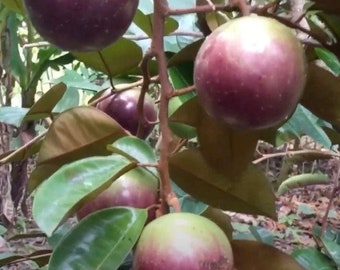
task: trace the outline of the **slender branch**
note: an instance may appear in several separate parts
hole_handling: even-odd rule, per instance
[[[25,150],[35,143],[41,139],[46,135],[47,131],[44,131],[44,132],[35,137],[31,140],[22,146],[17,149],[13,152],[7,156],[0,160],[0,165],[7,163],[9,159],[10,160],[13,157],[19,152],[23,150]]]
[[[106,60],[103,55],[101,51],[98,51],[99,56],[105,68],[106,69],[109,76],[110,82],[112,89],[115,89],[113,82],[113,76],[108,64],[107,64]]]
[[[336,172],[333,172],[332,181],[333,179],[334,186],[331,194],[329,200],[325,214],[322,220],[321,234],[321,238],[324,235],[326,230],[328,217],[330,210],[333,204],[334,199],[336,196],[336,195],[340,190],[340,184],[339,180],[340,176],[340,165],[339,160],[334,160],[336,163],[336,169],[335,167]]]
[[[253,164],[258,164],[263,161],[267,159],[278,157],[290,156],[302,154],[322,154],[326,156],[329,156],[329,158],[334,157],[340,157],[340,154],[330,151],[311,150],[299,150],[295,151],[290,151],[277,153],[269,154],[263,154],[262,157],[259,158],[253,161]]]
[[[204,5],[193,7],[195,8],[176,9],[168,9],[166,14],[164,15],[167,16],[184,15],[192,13],[204,13],[218,11],[226,11],[230,12],[233,11],[237,11],[239,10],[235,7],[232,7],[226,4],[213,5],[207,4],[208,5]]]
[[[176,90],[177,91],[173,91],[171,97],[173,97],[183,95],[187,93],[189,93],[195,90],[195,86],[193,85],[191,86],[189,86],[185,88]]]
[[[199,32],[185,31],[177,31],[170,33],[164,36],[166,37],[173,36],[185,36],[197,38],[203,38],[204,36],[203,34]],[[124,38],[131,40],[137,40],[135,41],[142,40],[150,39],[150,36],[146,35],[124,35]]]
[[[140,65],[142,71],[143,81],[141,90],[137,105],[138,117],[138,125],[136,137],[141,137],[143,130],[143,126],[146,121],[144,113],[144,105],[145,95],[149,87],[151,81],[150,76],[150,74],[148,66],[149,61],[155,56],[153,52],[149,49],[144,56]]]
[[[172,139],[168,121],[168,106],[173,90],[173,89],[169,80],[167,70],[167,62],[164,50],[164,29],[165,19],[169,14],[169,8],[167,0],[154,0],[154,8],[153,25],[157,25],[154,30],[152,38],[151,49],[157,59],[161,87],[160,98],[160,106],[159,115],[161,135],[162,136],[160,148],[160,156],[158,164],[158,168],[161,184],[161,204],[160,208],[157,212],[157,215],[162,215],[169,212],[169,205],[176,211],[180,211],[179,201],[172,189],[169,172],[169,165],[170,145]]]

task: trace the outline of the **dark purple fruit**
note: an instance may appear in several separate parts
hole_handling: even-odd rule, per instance
[[[97,108],[101,110],[110,116],[118,122],[124,129],[128,130],[131,134],[136,135],[137,133],[139,120],[138,113],[138,101],[140,93],[140,89],[130,89],[132,90],[123,91],[116,94],[111,97],[107,98],[102,101],[98,103]],[[154,123],[157,119],[157,111],[153,99],[146,93],[144,101],[144,118],[148,121],[144,121],[142,128],[142,131],[139,137],[143,139],[149,135],[153,129]],[[107,92],[103,93],[106,94]]]
[[[213,269],[220,270],[233,270],[233,255],[229,241],[224,233],[215,223],[204,217],[189,213],[173,213],[165,215],[150,222],[144,229],[139,239],[134,253],[133,270],[167,270],[172,269],[195,270],[209,270]]]
[[[232,20],[217,28],[203,43],[197,55],[194,70],[194,80],[200,102],[208,114],[215,119],[232,127],[244,129],[252,129],[265,128],[277,125],[288,118],[296,108],[304,89],[306,78],[306,70],[304,50],[292,30],[273,19],[259,16],[248,16]]]
[[[124,34],[130,25],[136,12],[139,0],[124,0],[126,1],[117,0],[23,0],[29,17],[37,31],[44,39],[64,50],[77,51],[89,51],[100,50],[114,42]]]

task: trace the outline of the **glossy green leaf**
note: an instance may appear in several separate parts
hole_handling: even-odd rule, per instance
[[[172,67],[168,68],[169,77],[174,89],[182,89],[193,85],[193,62],[185,62],[187,63],[182,63]],[[169,125],[171,129],[176,135],[180,137],[189,139],[197,136],[195,127],[189,126],[182,123],[170,122]],[[197,95],[194,91],[193,91],[179,96],[172,97],[169,102],[169,117],[180,107],[186,102]]]
[[[339,42],[340,34],[340,19],[339,15],[340,13],[340,9],[338,13],[339,14],[333,14],[322,12],[318,13],[318,17],[321,18],[321,19],[327,27],[331,30],[334,35],[338,40]],[[333,4],[332,10],[335,10],[335,8]]]
[[[79,88],[69,87],[68,87],[66,91],[62,97],[53,109],[52,112],[53,113],[60,113],[68,109],[70,109],[79,105],[80,101],[80,95],[78,89]]]
[[[153,29],[153,18],[152,14],[145,15],[142,11],[138,10],[134,18],[134,23],[150,37],[152,37]],[[176,20],[170,17],[166,17],[164,27],[164,35],[167,35],[173,32],[178,28],[178,24]]]
[[[17,33],[19,25],[19,21],[17,18],[17,14],[10,12],[7,19],[7,23],[6,28],[8,32],[8,46],[9,44],[8,50],[10,51],[10,55],[7,55],[6,58],[8,57],[9,64],[8,68],[10,69],[11,75],[15,77],[21,87],[25,90],[26,83],[27,77],[26,79],[26,74],[25,65],[23,60],[19,51],[19,37]],[[6,61],[5,64],[6,67]]]
[[[207,114],[201,106],[197,96],[184,103],[170,118],[170,121],[182,123],[196,127],[198,139],[200,145],[200,149],[205,159],[210,165],[221,173],[225,174],[230,180],[235,179],[242,173],[253,159],[253,155],[256,146],[259,139],[267,139],[275,136],[277,127],[260,130],[235,130],[219,123],[209,116]]]
[[[203,213],[208,207],[208,205],[204,204],[204,203],[197,200],[188,194],[186,194],[186,195],[178,197],[180,204],[182,213],[183,212],[187,212],[194,213],[199,215]]]
[[[108,149],[113,150],[120,150],[123,155],[126,154],[126,157],[137,162],[144,163],[156,163],[157,159],[155,154],[153,150],[149,144],[143,140],[140,139],[132,136],[127,136],[121,138],[117,140],[111,145],[108,146]]]
[[[0,107],[0,122],[15,126],[16,127],[20,127],[21,123],[25,116],[28,111],[28,109],[26,108],[15,107],[3,106],[5,107]]]
[[[74,227],[66,237],[62,239],[54,251],[51,258],[49,266],[49,270],[79,270],[92,269],[110,270],[117,269],[121,264],[136,242],[144,226],[147,216],[147,211],[143,209],[136,209],[130,208],[118,207],[105,209],[91,214]]]
[[[49,90],[30,108],[25,117],[24,120],[35,120],[51,116],[51,113],[56,104],[61,100],[66,90],[67,89],[65,84],[64,83],[60,83],[55,85]]]
[[[324,247],[327,252],[332,259],[339,268],[340,266],[340,244],[339,244],[334,241],[332,241],[326,238],[327,237],[322,237],[321,240],[324,245]]]
[[[328,177],[327,175],[318,173],[312,174],[313,173],[308,173],[306,174],[294,175],[285,180],[279,187],[278,192],[277,190],[278,195],[281,195],[289,191],[297,188],[306,187],[310,185],[317,185],[328,184],[331,182]]]
[[[73,225],[68,222],[65,222],[57,228],[47,240],[50,247],[51,246],[53,250],[64,237],[73,227]]]
[[[262,227],[256,226],[249,226],[249,229],[252,234],[256,240],[265,244],[269,245],[273,245],[274,241],[274,236],[272,232]]]
[[[181,152],[175,155],[170,158],[170,172],[172,180],[182,189],[197,199],[214,207],[232,211],[250,214],[264,215],[276,219],[275,202],[275,198],[269,183],[262,171],[253,165],[249,165],[237,179],[230,179],[213,168],[206,162],[199,150],[195,149],[190,149]]]
[[[37,166],[30,177],[29,182],[29,189],[32,191],[43,181],[63,165],[82,158],[97,155],[107,155],[111,153],[106,149],[107,145],[119,138],[128,135],[125,131],[119,124],[106,114],[96,108],[87,106],[83,106],[70,109],[60,114],[52,124],[49,129],[43,142],[40,149],[37,161]]]
[[[302,105],[303,105],[314,114],[319,117],[333,124],[340,124],[340,77],[335,76],[330,72],[314,64],[310,64],[308,68],[308,77],[306,86],[301,101]]]
[[[86,66],[90,67],[99,71],[103,72],[111,77],[118,75],[131,69],[138,66],[142,58],[142,50],[137,44],[132,41],[122,38],[118,40],[118,41],[106,48],[105,48],[99,52],[72,52],[73,55],[80,61],[84,62]]]
[[[336,76],[340,75],[340,63],[335,54],[324,48],[315,48],[315,51],[317,55],[332,71]]]
[[[284,125],[280,127],[279,132],[284,133],[289,133],[293,134],[298,138],[303,135],[307,135],[314,139],[317,142],[321,144],[327,148],[331,148],[331,142],[329,138],[319,123],[319,118],[314,115],[308,110],[299,104],[294,113],[288,121]]]
[[[168,67],[171,67],[181,63],[188,62],[193,62],[195,59],[198,51],[204,40],[202,39],[197,41],[196,41],[185,47],[171,58],[168,62]]]
[[[264,244],[259,242],[246,240],[232,240],[231,244],[234,256],[235,269],[240,270],[248,270],[252,269],[261,270],[306,270],[306,269],[311,270],[309,267],[305,269],[296,261],[292,257],[285,253],[269,245]]]
[[[124,173],[135,166],[135,165],[121,155],[113,155],[106,157],[91,157],[79,160],[66,165],[61,168],[40,185],[35,194],[32,208],[33,216],[40,229],[50,236],[57,227],[68,215],[72,213],[73,208],[85,197],[94,192],[98,194]]]
[[[135,137],[130,136],[126,136],[119,139],[115,141],[112,145],[108,145],[107,148],[114,153],[118,153],[124,156],[130,160],[140,163],[151,164],[156,164],[157,160],[156,156],[153,150],[149,144],[143,140]],[[157,174],[157,169],[153,167],[149,167],[148,169],[155,174]]]
[[[294,251],[293,251],[292,255],[305,269],[312,270],[334,270],[335,266],[333,262],[325,255],[315,248],[308,248],[304,249],[298,249]]]

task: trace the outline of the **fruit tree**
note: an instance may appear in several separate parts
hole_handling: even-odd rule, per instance
[[[333,253],[325,237],[328,213],[323,222],[315,251],[296,249],[291,255],[279,250],[261,232],[261,228],[253,228],[246,239],[235,233],[235,225],[231,220],[230,211],[278,221],[276,197],[292,188],[322,183],[335,184],[330,203],[340,190],[338,183],[340,165],[326,172],[291,173],[294,162],[313,162],[320,159],[338,164],[340,104],[339,80],[340,68],[340,5],[333,1],[310,0],[295,1],[265,0],[125,0],[2,0],[0,13],[2,37],[1,54],[0,124],[6,124],[13,132],[11,149],[0,155],[0,167],[12,163],[17,173],[0,199],[0,208],[9,210],[8,195],[19,199],[11,201],[11,211],[0,211],[0,217],[13,227],[16,221],[12,214],[28,196],[32,201],[32,217],[41,237],[48,239],[46,249],[40,249],[29,254],[0,255],[0,267],[29,260],[39,269],[62,270],[107,269],[186,270],[311,269],[318,255],[331,266],[339,264],[340,253]],[[265,162],[279,156],[284,161],[280,172],[272,176]],[[323,149],[299,149],[300,136],[307,136]],[[263,150],[268,144],[280,153],[268,153]],[[27,160],[34,160],[34,165],[28,167]]]

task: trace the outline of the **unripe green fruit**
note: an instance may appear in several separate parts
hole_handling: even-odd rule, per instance
[[[172,269],[191,270],[207,270],[214,269],[229,270],[233,269],[233,255],[229,241],[224,233],[215,223],[204,217],[189,213],[172,213],[160,217],[149,223],[144,229],[137,244],[134,254],[133,270],[168,270]]]

